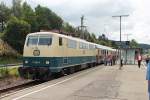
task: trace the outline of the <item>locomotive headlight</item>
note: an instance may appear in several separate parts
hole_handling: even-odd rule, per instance
[[[26,65],[28,62],[26,59],[25,61]]]
[[[51,62],[47,61],[46,60],[46,64],[49,64]]]

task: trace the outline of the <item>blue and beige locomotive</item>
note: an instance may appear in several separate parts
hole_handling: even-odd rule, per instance
[[[111,55],[116,53],[116,50],[109,47],[85,41],[85,40],[80,39],[56,33],[50,32],[37,32],[35,33],[31,33],[27,35],[26,40],[24,45],[23,58],[23,67],[20,67],[19,70],[20,76],[24,78],[28,78],[36,80],[36,79],[45,80],[49,78],[52,74],[68,74],[73,73],[76,71],[89,67],[94,66],[97,64],[103,63],[105,57],[111,54]]]
[[[60,73],[65,73],[69,74],[74,72],[75,71],[88,67],[93,66],[97,63],[98,55],[97,53],[98,51],[96,44],[88,42],[84,40],[56,33],[50,32],[37,32],[35,33],[31,33],[27,35],[26,40],[24,45],[23,58],[23,67],[20,67],[19,70],[20,75],[24,78],[37,79],[45,79],[51,76],[51,74]]]

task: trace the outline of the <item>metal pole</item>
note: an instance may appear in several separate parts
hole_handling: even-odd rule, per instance
[[[120,51],[120,65],[119,69],[121,69],[122,65],[122,61],[121,54],[121,15],[120,18],[120,49],[119,47]]]
[[[84,36],[83,27],[84,27],[83,24],[84,16],[81,16],[81,27],[82,37],[84,40]]]
[[[85,18],[83,14],[81,17],[81,27],[80,25],[81,29],[81,34],[82,32],[81,37],[83,39],[85,39],[85,34],[83,30],[83,29],[87,27],[88,26],[84,26],[84,22]]]
[[[124,17],[128,17],[130,15],[120,15],[118,16],[111,16],[114,17],[119,17],[120,19],[120,42],[119,49],[119,53],[120,57],[119,55],[120,60],[120,64],[119,69],[123,68],[122,67],[122,65],[123,61],[122,63],[121,52],[121,18]]]

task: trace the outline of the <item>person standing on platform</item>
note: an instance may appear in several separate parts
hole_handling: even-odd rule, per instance
[[[108,65],[111,66],[112,62],[111,64],[111,55],[108,55],[108,59],[107,59],[108,61]]]
[[[146,64],[147,66],[149,61],[149,56],[148,54],[145,60]]]
[[[150,62],[148,60],[147,68],[146,79],[148,82],[148,88],[149,100],[150,100]]]
[[[116,58],[114,54],[112,58],[113,64],[114,66],[116,63]]]
[[[104,61],[104,65],[107,66],[107,57],[105,55]]]
[[[140,69],[142,58],[141,54],[138,54],[137,61],[138,59],[138,66]]]

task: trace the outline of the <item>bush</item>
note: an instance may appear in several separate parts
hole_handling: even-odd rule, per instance
[[[0,79],[3,79],[9,77],[13,77],[18,78],[19,76],[18,67],[9,68],[5,67],[1,67],[3,68],[0,68]]]
[[[20,53],[22,53],[25,39],[27,34],[30,32],[30,23],[29,25],[26,21],[17,19],[16,17],[11,17],[7,24],[7,25],[4,36],[3,35],[3,40],[5,41],[16,50]]]
[[[6,68],[0,68],[0,78],[6,77],[7,75],[6,76],[7,73]]]

